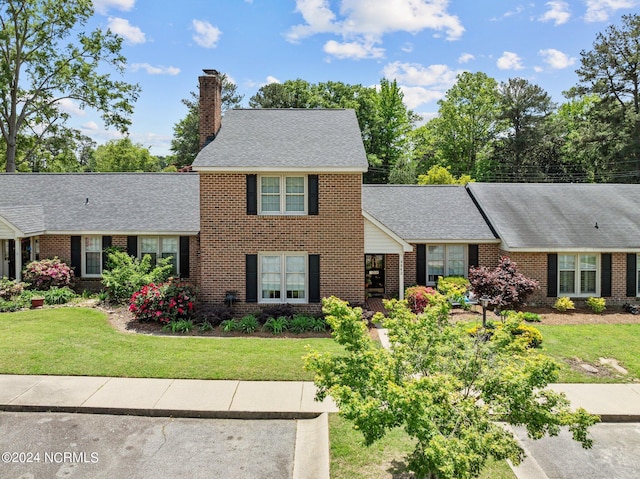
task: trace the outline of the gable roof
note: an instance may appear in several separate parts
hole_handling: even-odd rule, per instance
[[[195,171],[249,171],[258,172],[281,171],[315,171],[366,172],[368,164],[356,116],[354,110],[338,109],[234,109],[226,112],[222,120],[222,125],[215,139],[201,150],[192,164]]]
[[[611,251],[640,248],[640,185],[622,184],[507,184],[473,183],[467,186],[501,239],[505,250],[553,251],[588,250]]]
[[[162,234],[197,234],[199,230],[199,179],[197,174],[181,173],[80,173],[74,174],[14,173],[0,175],[0,215],[25,234],[33,234],[37,232],[74,234],[80,232],[88,234],[112,233],[135,234],[153,233]]]
[[[407,242],[412,243],[452,242],[463,243],[477,243],[498,242],[463,185],[364,185],[362,197],[363,210]]]

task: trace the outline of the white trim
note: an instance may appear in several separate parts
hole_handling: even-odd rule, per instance
[[[198,172],[229,173],[276,173],[280,174],[293,173],[302,173],[307,174],[322,173],[337,174],[364,173],[368,171],[368,166],[360,168],[356,167],[285,167],[254,167],[250,166],[230,167],[196,166],[192,166],[192,170]]]
[[[558,254],[557,275],[557,297],[564,297],[587,298],[593,296],[599,297],[601,292],[601,254],[591,251],[577,251],[575,250],[571,252],[563,252]],[[580,287],[581,279],[580,274],[583,270],[580,270],[580,255],[594,255],[596,259],[596,263],[595,270],[584,270],[584,271],[595,271],[595,292],[581,292]],[[560,254],[567,256],[574,256],[575,260],[574,273],[574,285],[575,289],[573,293],[560,293]]]
[[[408,238],[404,240],[412,244],[498,244],[502,241],[499,239],[492,240],[482,239],[466,238],[444,239],[439,239],[433,238],[429,239],[421,238],[416,239],[412,238]]]
[[[469,244],[463,243],[425,243],[425,279],[426,285],[435,285],[437,281],[429,281],[429,247],[444,246],[443,263],[443,277],[450,276],[448,269],[449,258],[448,257],[448,246],[458,246],[462,247],[463,255],[463,271],[462,275],[466,278],[468,277],[469,264]]]
[[[103,262],[103,237],[98,235],[81,235],[81,278],[102,278],[102,272],[104,267]],[[86,274],[86,264],[87,262],[86,257],[85,238],[99,238],[99,265],[100,273],[96,274],[95,273],[91,274]],[[92,251],[90,252],[94,253],[97,251]]]
[[[413,246],[404,240],[399,236],[367,212],[362,209],[362,214],[365,219],[369,221],[378,228],[385,234],[394,241],[399,244],[404,252],[409,252],[413,251]],[[375,254],[380,252],[370,253]],[[367,252],[365,250],[365,255]]]
[[[578,250],[576,246],[568,247],[547,247],[509,248],[503,245],[500,246],[502,250],[507,252],[522,253],[576,253],[576,251],[580,252],[591,253],[636,253],[640,252],[640,247],[616,248],[612,248],[604,246],[598,247],[579,247]]]
[[[258,216],[304,216],[308,215],[308,175],[292,174],[284,174],[274,175],[258,175],[257,180],[257,190]],[[262,206],[262,178],[279,178],[279,190],[278,195],[280,202],[280,206],[278,211],[263,211]],[[303,178],[303,211],[286,211],[286,205],[287,194],[286,192],[286,178]]]
[[[258,260],[257,290],[258,296],[258,303],[267,304],[284,304],[288,303],[297,304],[305,304],[309,303],[309,256],[307,252],[287,251],[288,252],[276,251],[269,251],[265,252],[259,252],[257,256]],[[302,257],[304,260],[304,267],[305,285],[304,298],[286,298],[286,257]],[[280,298],[262,298],[263,291],[262,286],[262,258],[267,256],[280,257]]]
[[[25,235],[22,231],[1,215],[0,216],[0,223],[1,223],[7,227],[7,229],[12,230],[14,234],[14,236],[10,237],[6,237],[4,236],[0,237],[0,239],[14,239],[18,237],[24,237]]]
[[[142,240],[145,238],[151,238],[156,239],[156,265],[162,258],[162,253],[171,253],[175,260],[175,270],[174,274],[179,277],[180,273],[180,237],[175,235],[150,235],[137,235],[137,255],[138,259],[142,259],[145,254],[152,253],[148,251],[144,252],[142,250]],[[163,239],[175,239],[177,243],[175,255],[173,255],[173,252],[163,251],[162,243],[163,243]]]
[[[39,235],[68,235],[73,236],[82,235],[93,236],[97,235],[108,236],[197,236],[201,231],[164,231],[160,232],[156,231],[123,231],[101,230],[47,230]]]

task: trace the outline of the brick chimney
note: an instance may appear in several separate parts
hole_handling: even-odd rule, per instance
[[[214,139],[220,128],[222,115],[221,110],[222,84],[221,76],[218,71],[211,69],[203,69],[204,75],[199,77],[199,144],[201,149]]]

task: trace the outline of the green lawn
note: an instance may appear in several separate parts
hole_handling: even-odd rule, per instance
[[[585,325],[551,325],[543,326],[534,324],[543,334],[542,350],[559,361],[562,366],[559,382],[628,382],[640,379],[640,324],[607,324]],[[628,370],[629,374],[625,376],[617,375],[605,376],[582,373],[572,370],[566,359],[578,358],[591,364],[598,364],[599,357],[616,359],[621,366]]]
[[[0,373],[20,374],[70,375],[133,377],[261,380],[312,380],[312,374],[304,372],[302,359],[307,345],[320,351],[340,351],[339,346],[331,339],[226,338],[200,337],[163,337],[122,333],[115,330],[108,324],[105,314],[97,310],[71,307],[24,311],[0,314]]]

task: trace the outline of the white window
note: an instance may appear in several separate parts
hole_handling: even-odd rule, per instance
[[[81,273],[83,277],[100,277],[102,272],[103,265],[102,264],[102,236],[84,236],[82,239],[82,253],[83,257],[82,266],[82,271]]]
[[[467,248],[463,245],[455,244],[441,245],[427,245],[427,283],[431,284],[435,284],[440,276],[444,277],[449,276],[467,276],[466,257],[466,252]]]
[[[173,266],[173,273],[176,274],[179,269],[179,241],[177,237],[150,236],[151,237],[140,237],[139,250],[139,256],[141,258],[148,254],[151,258],[151,262],[154,266],[158,263],[158,258],[171,258],[170,262]]]
[[[259,255],[259,280],[260,302],[307,302],[307,254],[293,253],[265,253]]]
[[[306,214],[306,193],[307,189],[305,176],[261,176],[259,183],[260,190],[259,199],[260,203],[259,208],[260,214]]]
[[[599,277],[598,273],[599,267],[599,255],[595,254],[558,254],[558,291],[560,296],[599,296]]]

